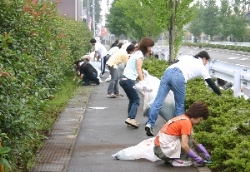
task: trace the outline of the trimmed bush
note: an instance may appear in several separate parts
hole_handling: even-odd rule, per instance
[[[91,50],[90,40],[92,35],[85,23],[71,20],[59,16],[57,9],[57,3],[53,3],[45,1],[29,0],[24,0],[20,1],[14,0],[0,1],[0,66],[2,71],[8,73],[10,77],[0,77],[0,104],[0,133],[5,133],[9,139],[2,139],[3,145],[11,148],[11,152],[6,157],[9,161],[14,171],[27,171],[30,163],[34,158],[35,151],[41,146],[43,140],[46,136],[46,132],[41,131],[41,126],[45,125],[42,120],[44,113],[45,103],[54,98],[54,94],[60,89],[59,85],[65,80],[65,75],[72,71],[73,62]]]
[[[211,155],[213,163],[208,165],[212,172],[245,172],[250,171],[250,161],[249,163],[250,155],[250,127],[249,123],[250,119],[250,108],[249,106],[250,100],[245,100],[243,97],[235,98],[232,90],[221,90],[223,94],[219,96],[213,92],[210,88],[206,86],[203,79],[199,78],[190,81],[187,83],[185,104],[186,110],[194,101],[200,101],[204,102],[208,105],[210,112],[210,117],[205,121],[194,127],[195,134],[194,137],[207,148]],[[153,58],[149,58],[145,60],[144,59],[143,68],[149,71],[150,74],[161,78],[168,64],[160,60]]]

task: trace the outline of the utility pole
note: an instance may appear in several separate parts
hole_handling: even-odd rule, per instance
[[[90,2],[91,1],[87,0],[86,5],[86,13],[87,21],[86,21],[89,28],[90,18]],[[90,27],[90,29],[91,29],[91,28]]]
[[[78,19],[78,0],[75,0],[75,21],[79,20]]]
[[[92,0],[92,16],[93,30],[93,34],[94,38],[96,34],[95,31],[96,33],[95,29],[96,31],[95,26],[95,0]]]

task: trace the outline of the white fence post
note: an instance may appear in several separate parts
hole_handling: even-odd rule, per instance
[[[235,70],[234,72],[233,70],[234,78],[234,84],[233,82],[234,88],[234,97],[239,97],[241,94],[241,73],[240,75],[241,71],[239,70]]]

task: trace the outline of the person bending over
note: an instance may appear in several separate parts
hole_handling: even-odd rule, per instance
[[[122,63],[124,63],[126,65],[129,58],[129,55],[133,52],[135,48],[134,45],[130,44],[126,49],[127,50],[121,49],[120,49],[110,57],[107,63],[106,63],[110,72],[111,78],[108,88],[108,97],[111,98],[115,98],[120,95],[118,87],[118,66]]]
[[[186,85],[187,81],[197,77],[202,77],[213,90],[216,94],[221,95],[220,89],[217,87],[211,78],[208,71],[205,66],[209,62],[210,58],[209,54],[205,51],[202,51],[194,56],[188,55],[184,55],[179,58],[176,62],[168,67],[165,71],[161,79],[157,94],[152,105],[149,110],[148,115],[148,119],[146,123],[145,130],[147,136],[154,136],[153,132],[153,128],[157,119],[160,110],[162,106],[162,104],[170,90],[170,89],[174,92],[175,108],[175,116],[179,116],[185,112],[185,106],[184,108]]]
[[[81,64],[80,69],[80,77],[84,82],[83,86],[90,85],[90,82],[93,82],[97,84],[95,85],[99,85],[100,83],[98,77],[97,79],[98,74],[97,70],[89,63],[87,59],[85,59],[83,64]],[[81,63],[77,64],[80,65],[80,64]]]
[[[141,41],[137,49],[132,53],[124,70],[123,74],[120,79],[119,82],[120,85],[123,89],[127,96],[129,100],[128,109],[127,120],[126,118],[125,123],[132,126],[136,128],[138,128],[140,124],[135,120],[137,113],[138,108],[140,104],[140,98],[137,90],[133,88],[133,87],[138,76],[140,81],[141,85],[146,85],[144,79],[142,71],[142,66],[144,58],[146,54],[150,53],[151,49],[154,45],[154,41],[150,38],[144,37]]]
[[[99,60],[100,57],[101,59],[101,74],[102,76],[105,72],[106,61],[107,51],[107,50],[103,44],[99,43],[93,38],[90,41],[90,42],[94,48],[95,53],[94,56],[94,60],[96,57],[98,62]]]

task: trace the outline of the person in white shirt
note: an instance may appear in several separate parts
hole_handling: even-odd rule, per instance
[[[146,55],[147,54],[151,52],[151,47],[155,46],[154,45],[154,41],[150,38],[146,37],[141,40],[141,41],[138,47],[131,55],[124,70],[123,74],[120,79],[119,82],[120,85],[123,89],[127,96],[129,100],[128,109],[128,113],[127,118],[125,121],[125,123],[132,126],[136,128],[138,128],[140,124],[135,120],[137,113],[138,108],[140,104],[140,98],[137,90],[132,87],[135,86],[135,82],[138,76],[140,81],[141,85],[146,85],[144,79],[142,71],[142,67],[143,61]]]
[[[186,83],[191,79],[196,78],[201,76],[213,90],[213,91],[219,95],[221,95],[220,89],[217,87],[211,78],[208,71],[205,66],[209,62],[210,58],[209,54],[205,51],[202,51],[194,56],[189,55],[185,55],[180,58],[173,64],[168,67],[165,71],[161,79],[157,94],[152,105],[149,110],[148,115],[148,119],[145,127],[146,135],[150,136],[154,136],[152,129],[157,119],[159,111],[161,108],[163,102],[171,89],[174,93],[175,107],[175,115],[177,116],[182,115],[185,111],[185,104],[184,106],[185,99],[185,95]]]
[[[100,56],[101,60],[101,75],[103,75],[105,71],[106,62],[106,58],[105,58],[107,54],[108,53],[106,48],[105,47],[105,46],[100,43],[98,43],[93,37],[90,41],[90,42],[94,47],[95,54],[94,55],[94,60],[96,57],[98,61],[99,61],[99,57],[98,59],[97,57]]]

